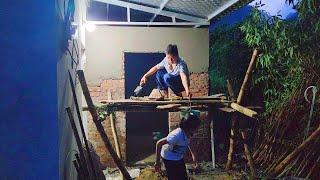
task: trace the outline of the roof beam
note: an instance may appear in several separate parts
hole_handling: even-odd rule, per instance
[[[240,0],[230,0],[228,1],[223,5],[214,11],[210,14],[209,14],[207,18],[210,22],[211,19],[219,14],[234,4]]]
[[[94,0],[101,2],[118,6],[125,7],[125,8],[130,7],[130,9],[133,9],[142,11],[154,14],[159,13],[157,14],[170,17],[174,16],[174,17],[188,21],[193,22],[203,23],[208,21],[208,20],[204,18],[200,18],[195,16],[185,15],[186,14],[177,13],[169,11],[163,10],[158,13],[158,12],[159,10],[158,8],[154,8],[142,5],[140,5],[128,2],[117,0]]]
[[[97,25],[116,25],[133,26],[188,26],[205,25],[209,25],[209,22],[173,22],[134,22],[116,21],[86,21],[87,23]]]
[[[152,18],[151,18],[150,22],[153,22],[156,17],[163,9],[170,0],[163,0],[162,3],[161,3],[157,13],[156,12]]]
[[[127,7],[127,22],[130,22],[131,20],[131,18],[130,7]]]

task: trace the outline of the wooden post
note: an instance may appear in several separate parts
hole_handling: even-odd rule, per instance
[[[113,111],[110,115],[110,120],[112,132],[115,144],[116,150],[116,152],[119,158],[121,159],[121,152],[120,150],[118,138],[116,128],[115,122],[116,120],[115,114],[112,114],[116,112],[114,112]],[[110,91],[106,92],[108,93],[108,99],[111,100],[112,100],[112,96]]]
[[[231,120],[232,126],[230,132],[229,145],[229,149],[227,159],[227,163],[225,168],[226,170],[230,170],[232,166],[233,153],[234,149],[234,141],[235,135],[234,131],[236,128],[235,120],[236,116],[237,115],[233,115]],[[235,97],[232,85],[228,79],[227,81],[227,85],[229,96],[230,96],[232,101],[235,101]]]
[[[215,152],[214,135],[213,128],[214,124],[213,123],[214,119],[214,115],[216,112],[210,105],[208,108],[208,117],[210,121],[210,125],[211,141],[211,148],[212,164],[214,170],[216,168],[215,157]]]
[[[72,91],[74,101],[76,108],[77,115],[80,127],[84,141],[87,152],[87,154],[91,168],[92,173],[94,177],[94,179],[97,179],[97,175],[95,169],[94,170],[94,165],[90,150],[86,136],[84,129],[80,112],[79,104],[78,103],[76,94],[75,89],[73,82],[73,80],[70,71],[68,70],[69,77],[71,89]]]
[[[240,90],[237,100],[237,104],[241,105],[243,101],[245,91],[247,90],[248,82],[252,74],[253,69],[257,58],[256,59],[258,52],[256,48],[253,52],[248,69],[247,69],[245,77],[241,87]],[[237,116],[235,113],[232,118],[232,126],[230,138],[230,143],[229,148],[228,159],[226,167],[226,170],[229,170],[232,166],[233,152],[234,146],[233,148],[234,144],[235,129],[237,128],[234,121],[237,121]],[[254,176],[255,174],[252,157],[248,146],[244,144],[244,148],[246,153],[246,157],[248,161],[252,160],[252,163],[249,163],[252,175]],[[229,89],[229,93],[231,93],[233,92],[232,88],[230,91]],[[244,133],[245,138],[246,137],[246,133]]]
[[[109,115],[110,119],[110,123],[112,131],[114,141],[116,150],[116,152],[119,158],[122,159],[121,156],[121,152],[120,150],[118,138],[116,128],[116,124],[115,126],[116,121],[115,112],[111,112],[110,117]],[[111,91],[108,91],[107,93],[109,101],[110,100],[112,100],[112,96]],[[121,175],[121,179],[123,179],[123,177],[122,173],[120,173]]]
[[[114,121],[116,121],[115,114],[111,113],[110,116],[110,120],[112,133],[114,142],[116,149],[117,154],[121,160],[121,153],[119,143],[117,132],[116,126],[116,122]]]
[[[88,106],[88,108],[92,116],[93,120],[102,139],[105,145],[105,146],[108,150],[114,161],[123,175],[125,179],[129,180],[133,179],[130,176],[130,175],[127,170],[123,164],[121,160],[117,155],[113,148],[105,131],[102,125],[99,120],[99,117],[92,100],[89,92],[87,84],[85,79],[84,74],[82,70],[78,70],[77,72],[78,76],[83,92],[85,98]]]
[[[231,120],[232,126],[230,132],[229,145],[229,149],[227,159],[227,163],[225,168],[226,170],[230,170],[232,168],[234,147],[235,141],[235,132],[236,126],[235,122],[236,123],[234,118],[236,117],[234,115]]]
[[[317,129],[304,141],[291,153],[281,162],[276,166],[271,176],[276,176],[283,171],[283,170],[297,155],[301,152],[310,144],[316,139],[319,137],[320,133],[320,124]]]
[[[89,174],[88,172],[86,160],[82,146],[82,145],[79,134],[77,130],[76,125],[74,121],[74,120],[70,107],[67,107],[66,110],[67,113],[71,124],[71,128],[72,127],[75,138],[78,148],[80,155],[80,159],[79,163],[80,167],[82,167],[85,173],[85,174],[89,176]]]
[[[232,101],[235,101],[235,96],[232,85],[228,79],[227,81],[227,87],[229,95]]]
[[[242,103],[245,91],[246,91],[248,86],[248,82],[251,77],[254,66],[255,63],[257,58],[256,58],[258,53],[257,49],[255,49],[252,55],[249,66],[246,72],[246,74],[241,87],[239,92],[237,100],[237,104],[243,105],[242,104]]]
[[[247,143],[247,132],[243,131],[241,131],[241,136],[242,134],[243,141],[245,152],[246,157],[249,165],[250,169],[251,172],[253,177],[255,176],[255,172],[253,159],[250,152],[249,147]]]

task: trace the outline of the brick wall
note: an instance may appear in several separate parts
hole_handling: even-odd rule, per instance
[[[201,123],[201,124],[198,130],[191,139],[190,142],[190,146],[192,150],[193,150],[197,157],[198,161],[207,161],[211,160],[211,145],[210,126],[210,122],[208,118],[207,112],[201,112],[201,117],[200,115]],[[207,96],[209,93],[209,78],[208,73],[193,73],[191,74],[190,75],[190,90],[194,97],[201,96]],[[180,113],[178,112],[173,112],[169,113],[169,130],[171,131],[178,127],[180,120]],[[185,157],[186,162],[187,161],[191,161],[191,157],[189,153],[187,153]]]
[[[210,130],[210,123],[208,120],[206,112],[201,113],[201,118],[202,122],[200,127],[191,140],[191,147],[196,154],[199,161],[208,161],[211,159],[211,155]],[[112,79],[108,80],[103,80],[99,86],[90,86],[89,89],[91,95],[94,101],[98,101],[108,99],[108,91],[110,91],[113,99],[124,99],[125,95],[124,86],[124,79]],[[115,167],[115,165],[111,157],[106,149],[102,140],[98,133],[90,115],[88,115],[88,139],[92,142],[93,146],[100,158],[101,163],[106,166]],[[194,97],[195,96],[203,96],[208,95],[209,87],[209,78],[208,73],[192,73],[190,76],[191,86],[190,84],[190,89]],[[121,152],[124,162],[126,159],[126,124],[125,113],[121,112],[117,112],[116,116],[117,118],[116,124]],[[169,113],[169,127],[170,131],[178,127],[180,120],[180,115],[179,111],[174,113]],[[110,123],[108,119],[102,123],[114,148],[114,143]],[[185,160],[190,161],[190,156],[188,153]]]
[[[104,100],[108,99],[108,90],[114,100],[119,99],[124,99],[125,95],[124,86],[124,79],[111,79],[109,80],[103,80],[99,86],[89,86],[90,95],[94,101],[99,102],[100,100]],[[103,142],[97,130],[95,125],[92,120],[92,116],[88,112],[88,138],[92,143],[94,148],[96,152],[100,157],[100,161],[104,166],[115,167],[115,163],[114,163],[112,158],[109,153],[105,147]],[[125,163],[126,157],[126,128],[125,123],[126,125],[125,112],[116,112],[116,126],[122,158]],[[111,127],[110,120],[107,118],[102,124],[115,150],[115,147]]]

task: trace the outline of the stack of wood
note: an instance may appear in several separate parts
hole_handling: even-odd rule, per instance
[[[307,103],[304,98],[304,91],[311,83],[307,81],[299,86],[297,90],[287,103],[277,110],[272,115],[265,123],[265,127],[260,129],[260,138],[263,140],[254,153],[253,158],[256,164],[268,174],[272,177],[297,177],[309,179],[320,179],[320,118],[320,114],[316,107],[319,106],[319,102],[314,104],[315,108],[311,121],[309,130],[306,134],[307,125],[309,120],[309,113],[311,104]]]
[[[256,140],[259,144],[254,153],[252,159],[248,148],[244,142],[245,148],[244,146],[247,161],[250,168],[251,174],[254,177],[260,176],[260,173],[256,174],[254,167],[255,167],[263,171],[263,176],[267,175],[267,176],[279,178],[282,177],[297,177],[309,179],[320,179],[320,112],[315,108],[312,118],[309,116],[311,103],[306,101],[304,97],[304,92],[306,88],[316,81],[319,88],[320,78],[310,75],[305,75],[304,83],[300,84],[296,89],[289,101],[285,103],[274,111],[272,115],[264,122],[259,122],[260,128]],[[237,130],[236,124],[237,120],[236,113],[232,119],[232,128],[230,138],[230,144],[229,148],[228,161],[226,165],[226,170],[232,169],[233,154],[235,141],[234,137]],[[250,77],[257,52],[255,51],[254,52],[237,100],[237,104],[241,104],[241,102],[247,81]],[[316,96],[316,100],[313,104],[317,107],[320,105],[319,100],[319,94],[312,94]],[[228,86],[228,90],[231,97],[235,96]],[[242,132],[243,140],[245,137]]]

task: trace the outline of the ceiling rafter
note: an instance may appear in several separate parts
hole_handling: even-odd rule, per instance
[[[161,3],[157,13],[156,12],[152,18],[151,18],[150,22],[153,22],[156,17],[163,9],[170,0],[163,0],[162,3]]]
[[[208,19],[198,17],[184,14],[174,12],[165,10],[158,11],[160,9],[147,6],[137,4],[129,2],[122,1],[118,0],[94,0],[97,1],[123,7],[142,11],[150,13],[155,14],[161,15],[169,17],[174,17],[187,21],[192,22],[203,23],[208,22]]]
[[[89,24],[100,25],[117,25],[134,26],[188,26],[205,25],[209,25],[209,22],[139,22],[115,21],[87,21],[85,22]]]
[[[239,1],[240,0],[230,0],[228,1],[223,5],[208,15],[207,19],[210,21],[210,20],[219,14],[233,5]]]

